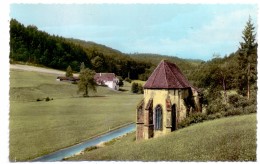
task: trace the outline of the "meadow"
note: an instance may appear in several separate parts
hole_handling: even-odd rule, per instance
[[[10,132],[10,144],[9,148],[10,154],[9,161],[26,161],[51,152],[73,145],[122,125],[135,121],[135,110],[136,106],[143,96],[129,93],[130,84],[125,81],[124,92],[115,91],[104,87],[97,87],[97,93],[90,93],[90,98],[83,98],[81,94],[77,94],[77,85],[65,82],[56,81],[56,75],[44,73],[16,70],[10,69],[10,122],[9,126]],[[45,97],[49,97],[51,101],[45,101]],[[44,101],[36,101],[38,99]]]
[[[84,154],[69,158],[72,161],[79,161],[83,160],[92,161],[100,161],[104,160],[109,161],[184,161],[240,161],[256,161],[256,114],[249,114],[251,115],[236,116],[218,119],[216,120],[195,124],[186,128],[181,129],[161,137],[151,139],[142,141],[135,141],[135,133],[128,134],[127,136],[119,139],[110,145],[84,152]]]

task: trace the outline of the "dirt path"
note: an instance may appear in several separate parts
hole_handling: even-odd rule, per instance
[[[39,72],[53,74],[63,76],[65,75],[65,71],[62,71],[48,68],[38,67],[25,65],[15,64],[10,64],[10,69],[15,69],[29,71]],[[73,74],[76,76],[78,76],[78,74]]]

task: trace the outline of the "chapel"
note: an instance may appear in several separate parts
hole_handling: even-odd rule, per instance
[[[169,62],[163,59],[156,68],[148,79],[144,86],[144,96],[143,98],[137,107],[136,134],[136,139],[138,140],[147,139],[160,136],[176,130],[179,123],[190,114],[196,112],[200,112],[202,111],[198,89],[192,86],[186,78],[178,67],[173,63]]]

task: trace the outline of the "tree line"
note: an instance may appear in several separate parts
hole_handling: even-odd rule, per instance
[[[221,96],[222,98],[223,96],[225,104],[232,102],[234,97],[231,96],[231,101],[227,95],[227,91],[230,90],[236,91],[238,95],[243,96],[242,99],[246,98],[250,104],[256,104],[256,100],[257,86],[256,82],[257,80],[257,50],[258,44],[256,41],[256,35],[255,28],[250,17],[241,35],[243,40],[240,44],[237,51],[230,54],[230,55],[220,58],[217,54],[211,61],[201,63],[198,67],[193,73],[190,77],[190,79],[193,83],[193,84],[199,88],[204,88],[204,95],[207,99],[207,104],[218,104]],[[220,106],[217,107],[220,108]]]
[[[133,59],[127,55],[123,54],[117,50],[107,52],[108,47],[103,47],[99,45],[87,42],[83,42],[78,40],[64,38],[59,36],[51,35],[45,32],[41,31],[35,26],[31,25],[25,26],[16,20],[11,18],[10,25],[10,62],[22,61],[23,62],[42,65],[53,68],[62,70],[66,70],[69,65],[73,71],[80,72],[80,64],[83,62],[87,68],[94,70],[96,72],[112,72],[119,76],[124,78],[137,79],[139,75],[145,73],[145,70],[150,68],[151,64],[147,62],[140,62]]]

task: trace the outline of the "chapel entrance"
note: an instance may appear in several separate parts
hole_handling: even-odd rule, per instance
[[[171,131],[173,131],[177,129],[176,116],[176,106],[177,105],[173,104],[171,109],[172,111],[171,110],[172,116],[171,120],[172,118],[172,126]]]

